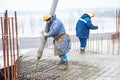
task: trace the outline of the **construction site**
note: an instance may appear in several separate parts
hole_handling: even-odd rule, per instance
[[[112,15],[107,15],[107,19],[101,18],[102,15],[99,16],[99,21],[97,18],[94,20],[97,24],[101,24],[101,28],[97,30],[98,31],[92,33],[87,41],[87,45],[85,53],[80,53],[80,44],[79,39],[78,39],[73,31],[74,27],[71,27],[71,25],[67,25],[67,31],[70,36],[71,44],[71,50],[67,53],[68,59],[68,68],[65,70],[60,70],[58,67],[60,66],[56,64],[58,64],[60,60],[59,57],[54,56],[54,49],[53,38],[50,38],[46,39],[46,38],[42,36],[32,37],[20,37],[19,35],[23,35],[25,28],[22,31],[21,28],[20,21],[16,11],[12,12],[12,16],[10,15],[9,17],[9,12],[7,9],[4,13],[3,16],[0,16],[0,28],[1,32],[0,45],[0,80],[120,80],[120,28],[120,9],[116,9],[110,14]],[[53,14],[55,13],[58,0],[53,0],[52,6],[49,13]],[[70,22],[73,26],[74,19],[75,18],[71,19],[70,20],[68,24],[70,24]],[[46,23],[44,29],[47,33],[48,31],[48,27]],[[41,56],[40,60],[38,60],[37,56],[38,52],[39,52]],[[32,17],[32,19],[31,26],[34,21]],[[108,21],[112,19],[114,21],[108,22]],[[31,31],[36,29],[31,28]],[[24,23],[24,19],[22,18],[22,19]],[[112,27],[111,26],[110,28],[111,24],[113,24]],[[43,26],[43,23],[39,23],[42,24]],[[105,13],[100,13],[103,14]],[[40,33],[39,29],[38,30]]]

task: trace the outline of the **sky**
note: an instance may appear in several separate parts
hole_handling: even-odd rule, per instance
[[[0,0],[0,11],[10,10],[13,11],[27,11],[25,10],[34,11],[42,11],[46,10],[45,11],[49,10],[52,4],[53,0]],[[119,7],[120,9],[120,0],[59,0],[58,3],[57,7],[58,11],[60,9],[73,8],[71,9],[76,8],[117,8]]]

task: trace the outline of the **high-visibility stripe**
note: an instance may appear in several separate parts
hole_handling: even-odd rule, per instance
[[[83,23],[87,23],[88,22],[81,18],[78,20],[85,22]]]

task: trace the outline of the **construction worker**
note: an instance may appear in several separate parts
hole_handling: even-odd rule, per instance
[[[90,29],[94,29],[92,30],[98,29],[98,26],[93,25],[91,19],[92,18],[94,17],[95,13],[96,12],[92,10],[82,15],[78,20],[76,24],[76,35],[79,39],[80,43],[80,51],[81,53],[85,52],[86,44],[87,44],[87,40],[89,37]]]
[[[61,59],[59,64],[58,64],[60,69],[64,70],[68,68],[68,62],[67,55],[66,55],[69,51],[71,47],[70,44],[70,39],[68,35],[68,33],[67,35],[63,24],[58,18],[57,19],[55,14],[51,15],[49,14],[45,14],[43,17],[43,21],[46,21],[48,25],[49,30],[48,33],[46,33],[42,31],[42,35],[48,37],[53,37],[54,39],[53,43],[54,41],[54,51],[55,55],[59,56],[60,58]]]

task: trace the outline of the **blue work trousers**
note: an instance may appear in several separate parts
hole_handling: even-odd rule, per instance
[[[87,38],[79,38],[80,44],[80,48],[86,48],[87,40]]]
[[[59,56],[62,61],[67,61],[67,56],[68,55],[64,54]]]

